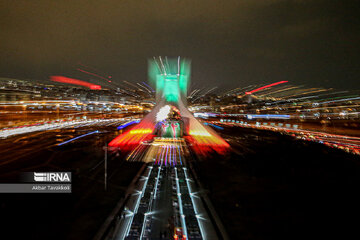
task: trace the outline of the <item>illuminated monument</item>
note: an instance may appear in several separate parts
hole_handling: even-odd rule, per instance
[[[168,59],[167,56],[164,60],[160,57],[157,59],[149,60],[148,76],[151,84],[156,87],[156,100],[157,104],[166,104],[168,103],[176,105],[181,102],[186,103],[187,92],[188,84],[190,81],[190,62],[184,59],[181,61],[179,56],[177,59]]]
[[[189,60],[177,58],[175,59],[162,58],[160,57],[149,60],[148,76],[151,84],[156,88],[156,105],[150,113],[136,126],[124,133],[120,135],[110,142],[109,146],[114,147],[118,147],[124,150],[132,149],[144,141],[151,140],[155,137],[178,139],[180,138],[192,143],[192,147],[197,153],[204,154],[210,151],[215,151],[220,153],[227,149],[229,145],[210,128],[203,125],[193,117],[187,108],[187,92],[190,79],[191,66]]]

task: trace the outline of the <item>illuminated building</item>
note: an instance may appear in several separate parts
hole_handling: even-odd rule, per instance
[[[148,73],[150,82],[156,89],[156,105],[152,111],[136,126],[111,141],[109,145],[113,147],[120,147],[120,149],[131,149],[142,142],[153,137],[155,134],[162,137],[178,138],[184,135],[187,140],[191,142],[194,149],[199,153],[205,154],[209,151],[214,150],[218,152],[223,152],[229,145],[211,129],[203,125],[198,121],[193,116],[186,107],[187,103],[186,99],[188,87],[190,79],[190,61],[178,58],[174,59],[163,58],[159,57],[149,61],[149,69]]]

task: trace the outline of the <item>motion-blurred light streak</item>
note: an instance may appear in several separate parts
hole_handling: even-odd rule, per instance
[[[76,137],[63,142],[58,144],[58,146],[61,146],[76,140],[86,136],[91,135],[96,133],[100,133],[99,132],[97,129],[96,131],[90,132]]]
[[[117,121],[120,119],[92,119],[94,120],[72,121],[63,121],[52,123],[38,124],[30,126],[24,126],[13,128],[0,130],[0,138],[5,138],[16,135],[23,134],[40,131],[45,131],[58,129],[67,128],[71,128],[82,127],[84,126],[97,124],[105,122]]]
[[[101,90],[101,86],[99,85],[94,84],[84,81],[72,78],[70,78],[62,76],[51,76],[50,79],[51,81],[65,83],[70,84],[87,87],[93,90]]]
[[[289,81],[281,81],[277,82],[270,84],[264,86],[250,91],[248,92],[245,93],[247,94],[251,94],[255,92],[257,92],[261,90],[275,86],[283,83],[287,83]]]
[[[136,124],[140,122],[140,120],[134,120],[136,121],[132,121],[126,122],[126,123],[121,125],[117,127],[117,130],[120,130],[125,128],[133,124]]]

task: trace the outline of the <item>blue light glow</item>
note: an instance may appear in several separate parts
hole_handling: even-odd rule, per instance
[[[290,119],[290,115],[271,114],[248,114],[247,117],[247,119],[264,118],[269,119]]]
[[[205,122],[204,125],[208,125],[220,130],[223,130],[224,128],[217,125]]]
[[[66,141],[58,144],[58,146],[60,146],[68,143],[83,137],[96,133],[100,133],[99,132],[97,129],[96,131],[90,132],[86,134],[82,135],[76,137]]]
[[[133,124],[141,122],[139,121],[141,120],[138,120],[134,121],[128,122],[124,124],[117,127],[117,130],[120,130],[128,126]]]

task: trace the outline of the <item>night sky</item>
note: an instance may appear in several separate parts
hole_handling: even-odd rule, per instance
[[[304,84],[309,87],[360,88],[360,1],[314,0],[217,0],[112,0],[96,1],[14,0],[6,1],[0,0],[0,77],[27,79],[46,79],[51,75],[62,75],[91,81],[89,77],[76,71],[79,63],[97,68],[102,73],[107,73],[113,76],[114,81],[122,81],[139,82],[147,80],[147,59],[153,56],[182,56],[192,59],[192,81],[195,87],[211,87],[230,88],[286,80],[295,85]]]

